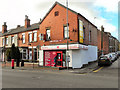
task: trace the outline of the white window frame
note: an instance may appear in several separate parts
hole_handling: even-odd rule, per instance
[[[33,41],[36,42],[37,40],[37,32],[33,32]]]
[[[25,41],[25,33],[23,33],[22,36],[22,42],[24,45]]]
[[[46,40],[48,40],[48,42],[51,38],[50,32],[51,30],[50,29],[46,29]],[[49,34],[48,32],[49,30]]]
[[[12,44],[16,42],[14,41],[14,39],[15,41],[14,36],[11,37],[11,42]]]
[[[8,45],[8,37],[5,38],[6,45]]]
[[[89,31],[89,42],[91,42],[91,31]]]
[[[64,38],[68,38],[69,38],[69,25],[68,28],[68,37],[67,36],[67,26],[64,26]]]
[[[32,42],[32,33],[29,33],[29,42]]]

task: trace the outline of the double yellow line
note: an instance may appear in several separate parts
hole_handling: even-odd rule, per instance
[[[102,67],[98,68],[98,69],[93,71],[93,72],[97,72],[101,70],[103,67]]]

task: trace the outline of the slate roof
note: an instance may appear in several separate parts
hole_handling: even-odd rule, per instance
[[[34,23],[36,24],[32,24],[30,27],[26,28],[23,26],[16,28],[8,30],[6,33],[2,34],[2,36],[14,34],[18,33],[32,30],[39,29],[39,27],[40,23]]]

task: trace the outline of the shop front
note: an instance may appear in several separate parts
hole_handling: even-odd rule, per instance
[[[98,60],[97,59],[97,47],[95,46],[88,46],[80,44],[69,44],[68,47],[69,48],[68,52],[66,52],[67,46],[68,45],[57,45],[45,46],[41,46],[41,50],[39,52],[39,65],[42,66],[58,67],[66,67],[66,66],[74,68],[79,68],[83,66],[81,65],[88,63],[90,61]],[[69,60],[68,58],[69,56]],[[70,62],[67,62],[68,61]]]

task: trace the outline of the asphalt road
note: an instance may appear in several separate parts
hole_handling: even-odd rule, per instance
[[[80,74],[72,73],[69,71],[58,71],[40,70],[21,70],[3,69],[2,72],[2,88],[118,88],[118,61],[120,61],[120,57],[118,60],[114,62],[111,66],[107,67],[103,67],[99,69],[95,72],[92,72],[84,74]]]

